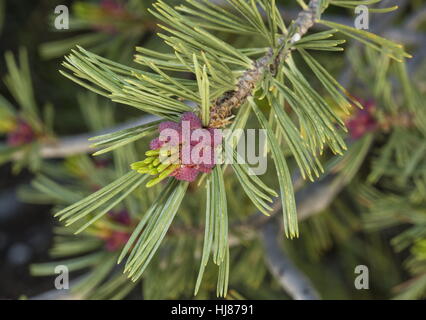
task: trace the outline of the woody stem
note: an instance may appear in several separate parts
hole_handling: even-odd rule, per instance
[[[253,62],[253,67],[245,72],[238,80],[235,90],[226,92],[223,96],[219,97],[213,104],[210,109],[210,118],[209,127],[216,128],[221,128],[230,123],[229,119],[232,114],[232,110],[239,107],[245,103],[250,96],[252,96],[257,85],[263,78],[266,71],[272,70],[277,70],[278,66],[285,60],[292,49],[291,44],[301,38],[314,24],[319,11],[319,7],[322,2],[321,0],[311,0],[307,8],[299,13],[288,33],[279,39],[278,44],[280,49],[274,48],[270,48],[266,54],[257,60]]]

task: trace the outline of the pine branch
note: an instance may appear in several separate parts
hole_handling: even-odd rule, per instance
[[[384,36],[398,42],[410,45],[421,43],[421,38],[425,39],[423,34],[415,34],[415,36],[413,32],[407,31],[405,27],[401,30],[400,28],[390,29],[390,25],[394,22],[396,17],[400,10],[394,12],[388,16],[385,20],[375,20],[370,27],[371,32],[380,35],[382,32]],[[339,82],[345,87],[349,87],[354,77],[354,71],[347,55],[345,58],[345,63],[346,67],[339,78]],[[347,51],[349,51],[353,48],[357,48],[361,46],[361,42],[354,42]],[[398,5],[403,8],[407,5],[407,0],[402,0]],[[388,1],[384,1],[380,3],[380,6],[386,6]],[[350,26],[353,23],[348,23],[350,24],[339,22],[342,24]],[[332,19],[327,19],[325,20],[336,22]],[[416,41],[414,43],[411,41]],[[412,59],[411,63],[412,61],[416,59]]]
[[[87,133],[70,136],[66,136],[54,141],[45,142],[41,144],[40,153],[41,157],[46,159],[57,158],[63,158],[78,154],[89,153],[97,150],[93,147],[93,143],[89,140],[95,136],[102,135],[127,129],[150,123],[159,119],[158,117],[151,115],[145,115],[136,120],[121,124],[117,126],[98,132]],[[13,159],[16,160],[20,159],[24,154],[21,152],[15,152]]]
[[[318,297],[306,278],[292,263],[286,255],[282,253],[277,242],[277,228],[273,236],[268,239],[268,244],[266,247],[266,255],[269,257],[268,264],[271,269],[276,270],[280,282],[284,289],[295,299],[310,299]],[[323,208],[316,206],[311,206],[311,204],[322,200],[325,208],[328,204],[326,199],[329,201],[334,197],[334,188],[331,187],[334,178],[330,178],[325,182],[321,183],[317,182],[308,185],[303,189],[296,193],[296,198],[299,210],[299,221],[304,220],[315,214],[319,213]],[[281,208],[281,202],[279,199],[272,204],[273,210],[270,218],[258,211],[246,220],[233,223],[229,228],[238,232],[243,232],[247,230],[262,230],[263,236],[265,237],[266,230],[272,222],[276,224],[274,218]],[[185,226],[172,226],[167,234],[170,236],[178,236],[184,233],[199,236],[204,232],[204,226],[197,228],[193,228]],[[54,290],[56,292],[50,291],[34,297],[31,299],[50,299],[58,300],[81,299],[73,294],[61,294]],[[241,245],[240,235],[229,234],[229,246]],[[300,176],[294,176],[294,183],[297,190],[302,182]],[[258,234],[252,231],[247,239],[252,239]],[[282,270],[286,271],[283,276]],[[77,280],[72,283],[78,283],[78,278]],[[303,292],[306,287],[307,293]]]
[[[311,284],[307,277],[302,273],[298,269],[280,248],[280,245],[278,240],[280,233],[275,221],[271,219],[263,228],[262,233],[266,254],[267,263],[272,273],[287,293],[295,300],[317,300],[321,298]]]
[[[299,175],[293,177],[293,184],[296,191],[295,195],[298,215],[298,220],[303,221],[327,208],[334,199],[337,194],[341,191],[345,184],[336,175],[330,174],[317,181],[309,184],[302,188],[303,181]],[[267,216],[259,210],[254,213],[246,219],[242,221],[237,221],[229,225],[231,230],[234,232],[230,234],[230,247],[241,244],[241,234],[244,234],[244,240],[250,240],[257,236],[256,231],[261,229],[272,219],[279,213],[282,208],[281,198],[277,198],[271,205],[272,209],[269,216]],[[169,236],[179,236],[180,234],[187,233],[201,235],[204,231],[205,225],[197,227],[175,225],[170,228]]]
[[[246,1],[230,0],[230,4],[241,14],[243,20],[235,21],[233,14],[217,8],[211,10],[207,0],[204,6],[195,1],[188,0],[192,7],[179,6],[173,9],[161,0],[155,6],[157,12],[151,12],[168,26],[162,26],[170,35],[160,35],[174,50],[175,55],[158,53],[140,48],[136,61],[152,69],[154,73],[142,71],[117,64],[80,48],[67,57],[64,66],[74,74],[62,73],[72,80],[99,94],[110,97],[114,101],[127,104],[142,110],[176,122],[186,111],[201,113],[201,121],[210,128],[220,128],[230,124],[233,110],[248,102],[262,128],[267,131],[280,188],[285,232],[290,238],[298,235],[297,220],[292,182],[284,154],[270,124],[253,99],[254,94],[261,84],[264,94],[275,109],[270,115],[278,119],[277,131],[281,131],[303,175],[313,179],[313,172],[317,177],[322,168],[316,156],[327,144],[333,153],[342,154],[346,147],[342,138],[336,129],[336,125],[344,129],[344,123],[319,93],[313,88],[292,59],[291,51],[297,49],[321,83],[339,106],[346,111],[354,101],[326,70],[303,49],[338,51],[341,41],[324,40],[337,30],[381,52],[389,51],[389,55],[398,61],[407,55],[401,46],[367,32],[327,21],[318,21],[333,29],[302,38],[318,19],[328,1],[312,0],[298,16],[288,30],[276,13],[276,8],[270,9],[266,1],[258,3],[269,13],[268,19],[269,31],[252,1],[250,6]],[[133,280],[138,279],[150,261],[173,220],[175,211],[163,217],[162,211],[169,212],[168,203],[163,203],[167,197],[170,202],[180,203],[187,186],[182,184],[180,191],[173,193],[171,184],[170,190],[162,194],[147,213],[148,231],[144,230],[145,222],[138,226],[124,249],[120,260],[129,254],[130,258],[125,268]],[[98,219],[127,195],[113,198],[134,182],[143,183],[130,173],[122,179],[118,180],[84,200],[58,213],[71,224],[103,205],[105,208],[93,218]],[[206,230],[203,268],[210,253],[210,246],[214,248],[214,262],[220,266],[218,293],[223,296],[226,292],[228,262],[227,243],[219,237]],[[266,48],[237,49],[203,29],[223,30],[225,27],[260,36],[268,43]],[[207,206],[206,221],[215,216],[215,234],[222,235],[227,226],[217,205],[226,206],[226,199],[219,197],[223,181],[216,178],[212,183],[210,199],[217,199]],[[247,195],[254,190],[268,200],[268,196],[256,187],[257,181],[248,181],[244,174],[239,175]],[[281,109],[284,101],[288,102],[299,121],[300,125],[293,123]],[[162,70],[194,73],[196,80],[172,76]],[[131,168],[143,174],[147,173],[143,160]],[[169,175],[168,171],[148,183],[148,187]],[[193,101],[199,108],[189,108],[183,100]],[[238,112],[233,125],[250,109]],[[250,56],[265,52],[264,56],[253,62]],[[256,200],[258,206],[268,209],[258,196]],[[117,140],[117,134],[110,134],[107,139]],[[151,175],[159,174],[152,163]],[[198,16],[193,7],[201,9]],[[276,39],[276,34],[285,34],[280,38]],[[180,14],[179,11],[189,13],[189,16]],[[282,84],[284,75],[288,83]],[[208,23],[199,22],[204,17]],[[82,227],[89,226],[91,220]],[[214,101],[210,108],[209,101]]]
[[[288,46],[300,39],[313,26],[318,13],[321,0],[311,0],[307,9],[299,13],[291,29],[286,36],[279,39],[280,49],[277,54],[273,48],[269,48],[267,54],[255,61],[252,69],[247,70],[239,79],[235,90],[225,93],[222,97],[218,98],[211,107],[210,116],[210,127],[219,128],[223,127],[230,123],[229,119],[232,115],[232,110],[239,107],[245,103],[250,96],[252,96],[257,84],[262,80],[264,73],[268,70],[277,70],[279,65],[287,58],[290,51],[294,49]]]
[[[275,277],[284,289],[293,299],[300,300],[316,300],[321,299],[307,277],[293,264],[291,260],[283,251],[278,240],[280,234],[276,219],[272,218],[261,228],[267,263],[271,272]],[[344,180],[339,178],[334,175],[328,175],[322,179],[306,186],[304,189],[299,190],[296,194],[296,198],[298,209],[298,217],[299,221],[304,220],[326,209],[345,185]],[[280,202],[277,202],[278,206],[273,207],[278,211],[280,210]],[[259,218],[261,213],[258,213]]]

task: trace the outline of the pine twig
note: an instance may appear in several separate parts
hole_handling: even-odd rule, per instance
[[[318,299],[320,298],[304,274],[299,271],[281,249],[277,240],[279,236],[279,230],[274,218],[281,208],[281,201],[278,199],[273,205],[273,211],[270,218],[259,212],[256,213],[246,220],[232,225],[230,229],[236,229],[245,230],[252,229],[261,230],[265,244],[268,266],[272,272],[278,279],[283,288],[295,299],[303,299],[307,300]],[[308,185],[304,189],[300,190],[296,193],[296,199],[298,204],[299,212],[298,216],[300,221],[318,213],[328,206],[335,195],[340,190],[335,182],[334,175]],[[31,298],[37,300],[41,299],[58,300],[62,300],[79,299],[79,296],[71,295],[68,290],[64,293],[57,290],[53,290],[36,296]],[[169,234],[177,235],[185,232],[195,235],[202,235],[204,231],[204,225],[199,228],[181,227],[174,227],[170,229]],[[230,234],[230,246],[240,245],[239,236]],[[301,181],[300,177],[294,177],[294,182],[295,186],[299,185]],[[270,227],[271,223],[276,228],[271,232]],[[314,203],[322,203],[321,207],[317,205],[310,206]]]
[[[299,271],[293,264],[288,256],[280,249],[280,245],[277,239],[280,233],[276,221],[272,217],[262,228],[262,232],[266,255],[267,264],[271,272],[276,278],[284,289],[290,296],[297,300],[314,300],[319,299],[319,296],[304,274]],[[324,210],[341,190],[344,185],[340,179],[333,175],[329,175],[320,180],[309,185],[296,193],[296,199],[298,210],[298,217],[299,221],[303,220]],[[281,203],[277,201],[278,205],[277,212],[281,207]]]
[[[281,201],[275,201],[271,217],[267,217],[261,213],[259,211],[249,219],[251,225],[256,224],[256,226],[261,228],[266,255],[267,264],[271,272],[277,279],[286,292],[292,297],[297,300],[314,300],[320,298],[304,274],[297,269],[293,264],[288,256],[280,249],[280,245],[278,239],[280,233],[277,222],[275,218],[276,214],[281,208]],[[304,188],[296,192],[296,199],[298,210],[298,217],[299,221],[305,220],[313,215],[317,214],[327,208],[337,194],[341,191],[344,186],[343,181],[334,175],[328,175],[320,180],[308,185]],[[243,227],[247,228],[247,224]]]
[[[321,0],[311,0],[307,9],[299,13],[293,25],[295,31],[284,36],[279,40],[279,44],[282,48],[276,55],[274,60],[275,48],[270,48],[268,52],[262,57],[255,61],[253,68],[246,71],[241,77],[238,82],[235,90],[226,93],[221,97],[217,99],[211,107],[209,127],[218,128],[224,127],[230,123],[230,118],[232,115],[232,110],[243,105],[252,94],[258,82],[263,78],[264,74],[267,70],[276,70],[279,64],[286,59],[290,50],[285,44],[295,42],[303,36],[314,24]]]
[[[62,137],[51,142],[42,143],[40,150],[41,157],[47,159],[58,158],[62,158],[78,154],[87,153],[97,151],[92,147],[92,143],[88,140],[95,136],[101,135],[126,129],[149,123],[158,120],[158,117],[151,115],[145,115],[136,120],[124,123],[114,127],[98,132],[94,132]],[[24,155],[18,151],[14,156],[15,160],[19,159]]]
[[[320,300],[319,296],[307,277],[301,272],[298,269],[284,252],[280,249],[278,239],[280,235],[279,228],[274,220],[270,220],[263,228],[262,233],[266,254],[266,258],[267,264],[272,273],[287,293],[295,300]]]

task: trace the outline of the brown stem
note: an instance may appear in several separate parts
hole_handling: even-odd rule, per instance
[[[282,49],[277,53],[274,60],[275,51],[274,48],[270,48],[267,54],[255,61],[252,68],[246,71],[240,78],[234,91],[228,91],[221,97],[217,99],[211,107],[209,127],[218,128],[222,128],[229,124],[232,116],[232,110],[239,107],[245,103],[250,96],[252,96],[257,84],[262,80],[266,71],[271,70],[277,70],[278,66],[285,60],[292,49],[289,45],[301,38],[314,24],[321,0],[311,0],[307,9],[299,13],[292,27],[292,31],[283,36],[279,41],[279,45]]]

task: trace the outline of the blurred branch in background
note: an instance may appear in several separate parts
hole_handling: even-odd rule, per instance
[[[271,219],[262,229],[263,240],[266,253],[267,264],[271,272],[287,293],[295,300],[318,300],[319,296],[308,279],[292,262],[289,258],[280,248],[280,241],[277,240],[281,237],[281,233],[277,225],[277,221],[273,221],[276,219]]]
[[[158,117],[150,115],[146,115],[139,118],[139,119],[122,124],[102,131],[62,137],[55,141],[42,144],[40,150],[40,154],[44,159],[59,158],[63,158],[79,154],[95,152],[97,149],[93,147],[93,143],[89,139],[93,138],[93,137],[131,128],[149,123],[158,120]],[[17,152],[14,156],[15,159],[22,157],[22,153]]]

